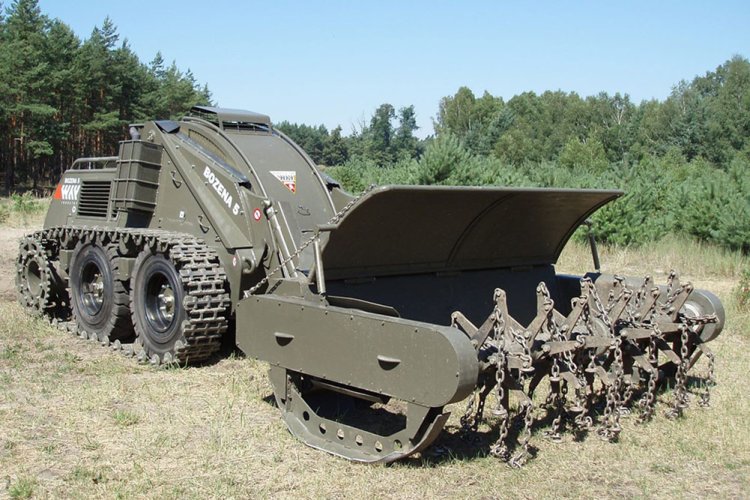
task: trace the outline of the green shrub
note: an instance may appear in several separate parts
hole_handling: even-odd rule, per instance
[[[370,184],[418,184],[615,189],[625,190],[625,196],[597,211],[593,217],[595,235],[600,242],[622,245],[636,245],[658,240],[670,234],[690,236],[734,250],[750,253],[750,174],[750,161],[739,154],[726,169],[720,169],[700,158],[688,161],[674,148],[659,156],[644,154],[638,163],[624,161],[606,164],[602,163],[601,147],[595,142],[570,141],[558,162],[541,161],[520,163],[492,156],[475,155],[455,136],[444,134],[432,140],[419,160],[408,159],[387,167],[381,167],[371,160],[355,158],[341,166],[327,169],[328,173],[341,182],[343,187],[353,193],[359,193]]]
[[[44,208],[41,202],[30,194],[27,192],[21,195],[15,194],[11,195],[12,206],[12,210],[24,216],[26,216],[38,213]]]
[[[606,170],[609,165],[604,147],[601,142],[595,139],[590,139],[583,143],[578,137],[573,137],[566,143],[561,152],[558,159],[560,166],[568,169],[579,168],[585,168],[593,171],[600,172]]]
[[[343,189],[354,195],[359,194],[371,184],[381,185],[392,184],[417,184],[418,168],[416,160],[405,159],[393,165],[382,167],[370,159],[354,158],[339,166],[326,168],[326,173],[338,181]]]
[[[735,297],[737,302],[738,308],[745,311],[750,310],[750,268],[747,268],[741,273],[739,282],[735,290]]]
[[[326,173],[338,181],[341,185],[343,189],[353,194],[358,193],[365,189],[369,184],[373,182],[377,176],[375,171],[379,168],[375,162],[371,160],[366,160],[359,158],[352,158],[344,164],[340,166],[327,168]]]
[[[451,177],[455,169],[463,167],[470,164],[474,160],[471,154],[460,142],[458,138],[451,134],[443,134],[428,145],[423,156],[418,163],[418,171],[417,183],[426,185],[435,184],[445,184],[447,180]]]
[[[673,209],[678,215],[678,230],[706,241],[714,242],[728,248],[750,253],[750,182],[747,175],[750,166],[738,161],[733,163],[727,172],[713,168],[694,171],[692,177],[682,183],[680,203],[676,203]]]
[[[8,489],[9,496],[13,499],[27,499],[33,496],[36,484],[36,480],[34,478],[26,477],[21,477],[11,484]]]

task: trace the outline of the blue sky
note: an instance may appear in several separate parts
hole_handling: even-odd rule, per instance
[[[268,113],[273,120],[325,125],[330,129],[340,124],[347,133],[369,118],[377,106],[386,102],[397,107],[415,105],[421,137],[432,132],[432,119],[437,113],[439,100],[466,85],[480,96],[485,90],[507,99],[524,91],[564,90],[590,96],[601,91],[629,93],[634,101],[666,97],[675,83],[712,70],[736,53],[750,58],[750,1],[553,2],[409,1],[247,1],[39,0],[43,13],[66,22],[83,39],[108,15],[142,60],[148,63],[159,50],[167,61],[192,71],[199,83],[207,83],[219,105]]]

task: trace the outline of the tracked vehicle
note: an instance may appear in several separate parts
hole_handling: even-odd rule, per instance
[[[566,242],[596,209],[622,195],[619,191],[591,190],[390,186],[372,187],[356,197],[345,193],[335,181],[319,171],[305,152],[272,126],[269,116],[238,110],[198,107],[180,121],[156,121],[131,127],[131,138],[120,143],[118,156],[77,159],[61,178],[42,229],[22,239],[17,264],[18,300],[33,313],[47,315],[75,333],[154,363],[200,363],[216,355],[223,342],[232,342],[247,355],[268,362],[275,400],[291,433],[309,445],[358,462],[390,462],[426,449],[438,436],[448,420],[447,405],[468,400],[461,422],[462,433],[475,436],[483,420],[498,433],[486,449],[516,466],[527,458],[532,427],[540,411],[532,399],[534,389],[549,391],[543,406],[553,422],[545,433],[556,440],[564,427],[614,440],[620,431],[619,416],[629,407],[639,407],[639,419],[648,420],[654,414],[657,386],[672,385],[670,415],[679,415],[689,400],[687,373],[703,355],[706,390],[699,399],[706,404],[713,377],[713,356],[706,344],[720,334],[725,320],[722,305],[714,295],[681,282],[674,273],[664,285],[594,271],[580,276],[558,275],[554,266]]]

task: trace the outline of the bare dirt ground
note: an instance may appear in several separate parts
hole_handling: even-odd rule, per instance
[[[276,409],[267,401],[271,393],[264,363],[233,355],[208,366],[183,369],[160,369],[144,366],[91,342],[68,336],[42,320],[32,319],[14,302],[13,279],[17,240],[27,228],[0,228],[0,497],[81,498],[350,498],[354,497],[437,498],[681,497],[696,498],[750,498],[750,406],[747,384],[750,361],[750,317],[732,309],[730,294],[736,282],[733,274],[694,271],[696,286],[714,289],[728,306],[729,323],[722,336],[711,345],[717,354],[718,385],[712,394],[713,407],[703,410],[693,403],[685,418],[673,422],[662,415],[672,398],[671,392],[660,393],[657,417],[646,426],[624,418],[620,443],[605,443],[593,435],[577,443],[568,432],[560,444],[551,443],[536,429],[532,441],[539,451],[525,468],[516,471],[487,455],[489,429],[481,427],[482,442],[472,449],[457,437],[463,405],[453,405],[454,413],[438,443],[453,451],[444,457],[429,454],[389,466],[366,466],[350,463],[304,446],[288,434]],[[640,265],[622,261],[640,274],[655,273],[668,267],[656,257],[640,257]],[[562,266],[576,267],[588,256],[566,255]]]
[[[0,228],[0,301],[10,301],[15,300],[16,295],[15,288],[15,265],[18,248],[18,240],[24,235],[34,229],[27,226],[28,227],[4,227]]]

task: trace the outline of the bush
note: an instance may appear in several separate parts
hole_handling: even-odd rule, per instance
[[[457,168],[464,167],[471,164],[474,159],[470,152],[466,149],[454,135],[450,134],[443,134],[428,145],[423,156],[418,163],[418,172],[417,183],[426,185],[433,184],[445,184]]]
[[[353,158],[340,166],[327,168],[326,173],[338,181],[341,185],[343,189],[353,194],[361,192],[370,184],[375,180],[378,167],[374,161],[357,158]]]
[[[495,157],[473,157],[470,161],[456,166],[446,183],[452,185],[473,186],[512,186],[510,187],[530,186],[534,183],[520,170],[503,162]]]
[[[11,195],[12,206],[12,210],[24,216],[40,212],[43,208],[42,204],[28,192],[21,195],[15,194]]]
[[[567,142],[559,155],[558,162],[562,167],[570,169],[583,167],[598,172],[602,172],[607,169],[609,164],[604,147],[600,141],[593,139],[583,142],[575,136]]]
[[[750,268],[747,268],[741,273],[739,282],[735,290],[735,298],[736,298],[738,307],[742,310],[750,310]]]
[[[694,171],[692,177],[682,183],[680,204],[675,203],[674,211],[679,214],[677,229],[705,241],[711,241],[731,249],[740,250],[746,253],[750,251],[750,182],[747,177],[750,166],[743,162],[739,161],[733,163],[728,172],[712,168]]]
[[[22,195],[15,194],[11,195],[11,212],[19,215],[24,224],[27,224],[29,216],[41,213],[46,209],[44,202],[27,192]]]
[[[646,154],[635,165],[625,161],[603,165],[601,147],[595,141],[587,143],[569,142],[559,162],[528,162],[518,165],[494,156],[473,155],[455,136],[444,134],[432,140],[419,160],[404,160],[389,167],[381,167],[371,160],[356,158],[339,167],[331,168],[327,171],[352,193],[358,193],[370,184],[418,184],[576,188],[622,189],[627,195],[597,211],[593,217],[595,237],[602,242],[620,245],[636,245],[658,240],[670,234],[691,236],[732,249],[750,253],[750,174],[750,160],[738,154],[725,171],[699,158],[688,161],[674,149],[659,157]]]
[[[416,184],[418,176],[418,166],[415,160],[405,159],[391,166],[381,167],[372,160],[359,158],[351,159],[341,166],[326,168],[325,172],[339,182],[344,190],[352,194],[357,195],[372,184],[380,185],[393,184]]]

